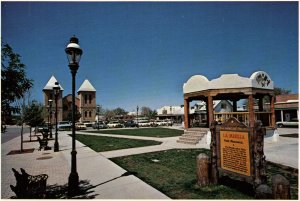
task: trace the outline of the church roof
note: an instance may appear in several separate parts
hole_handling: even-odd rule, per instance
[[[53,90],[54,85],[55,87],[55,82],[57,82],[56,78],[52,75],[52,76],[47,83],[43,89],[44,90]],[[60,89],[60,90],[64,90],[60,84],[59,83]]]
[[[96,92],[96,90],[89,81],[90,80],[85,79],[87,80],[84,80],[84,81],[80,87],[77,92],[78,92],[78,93],[82,91],[86,92],[87,91]]]

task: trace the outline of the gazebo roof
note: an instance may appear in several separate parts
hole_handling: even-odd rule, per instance
[[[251,78],[243,77],[242,77],[237,74],[224,74],[219,77],[220,78],[212,79],[210,82],[205,76],[201,75],[195,75],[190,78],[183,86],[183,93],[186,94],[190,93],[216,89],[229,89],[248,88],[252,88],[272,90],[274,89],[274,85],[273,82],[270,77],[266,72],[262,71],[258,71],[253,73],[250,77]]]

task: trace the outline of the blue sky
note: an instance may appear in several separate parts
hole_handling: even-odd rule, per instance
[[[193,75],[197,74],[204,75],[210,80],[218,77],[222,74],[235,73],[245,77],[250,77],[253,72],[260,70],[266,71],[271,77],[277,87],[289,89],[294,93],[298,93],[298,2],[161,2],[36,2],[1,2],[2,41],[10,44],[16,52],[20,54],[22,62],[27,66],[28,77],[34,79],[34,87],[32,91],[32,98],[42,102],[43,98],[42,89],[53,74],[65,89],[64,95],[71,93],[71,75],[67,64],[67,60],[64,50],[72,35],[76,35],[83,50],[83,54],[76,79],[77,90],[85,78],[89,80],[97,90],[97,103],[106,108],[122,107],[128,111],[134,111],[137,105],[156,109],[166,105],[183,105],[182,85]]]

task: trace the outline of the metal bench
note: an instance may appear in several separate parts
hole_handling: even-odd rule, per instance
[[[10,185],[11,190],[16,194],[17,198],[45,198],[46,194],[46,185],[48,177],[48,175],[44,174],[37,175],[35,176],[27,174],[24,169],[20,169],[22,174],[21,174],[13,168],[11,169],[14,173],[16,180],[16,186]]]
[[[38,151],[40,151],[43,147],[45,151],[46,150],[49,150],[51,148],[49,147],[48,146],[48,139],[47,138],[43,139],[45,138],[41,139],[40,137],[37,137],[39,143],[39,147]]]

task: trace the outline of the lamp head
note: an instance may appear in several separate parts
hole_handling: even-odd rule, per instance
[[[67,46],[65,50],[70,65],[74,65],[74,64],[78,65],[81,58],[81,56],[83,52],[78,43],[80,41],[74,35],[72,38],[71,36],[70,42]]]

